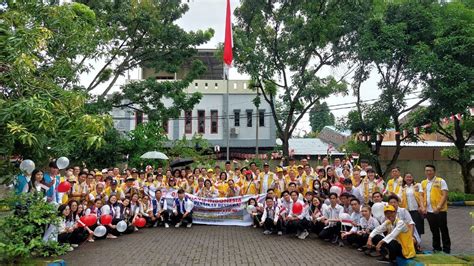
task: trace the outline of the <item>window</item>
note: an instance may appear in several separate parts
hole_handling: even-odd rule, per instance
[[[211,110],[211,134],[217,134],[218,132],[218,111],[216,110]]]
[[[192,132],[192,111],[185,111],[185,134],[191,134]]]
[[[200,133],[204,134],[205,132],[205,111],[203,110],[198,110],[198,133]]]
[[[252,119],[253,121],[252,114],[252,110],[248,110],[246,111],[247,117],[247,127],[252,127]]]
[[[234,110],[234,127],[240,127],[240,110]]]
[[[263,110],[259,110],[259,125],[260,127],[264,127],[265,125],[265,111]]]
[[[143,123],[143,112],[141,111],[137,111],[136,110],[135,115],[136,126]]]
[[[169,132],[169,130],[168,121],[169,123],[168,119],[164,119],[162,123],[163,128],[166,134],[170,133]]]

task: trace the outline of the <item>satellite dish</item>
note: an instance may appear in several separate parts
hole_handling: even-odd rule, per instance
[[[280,147],[283,143],[281,139],[279,138],[277,138],[275,142],[277,146],[278,144]]]

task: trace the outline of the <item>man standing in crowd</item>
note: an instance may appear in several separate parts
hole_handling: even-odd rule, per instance
[[[421,182],[422,190],[422,202],[432,235],[432,242],[433,250],[436,252],[442,251],[449,254],[451,250],[451,244],[447,222],[447,210],[448,186],[443,178],[435,176],[436,172],[436,169],[434,165],[425,165],[425,173],[426,179]],[[442,240],[443,246],[441,247],[440,233]]]

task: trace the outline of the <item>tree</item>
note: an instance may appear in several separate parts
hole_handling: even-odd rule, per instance
[[[432,125],[429,132],[435,132],[441,134],[454,143],[454,147],[443,150],[442,154],[460,165],[464,184],[465,193],[472,193],[474,189],[474,182],[472,172],[474,166],[473,149],[467,146],[468,142],[474,136],[474,119],[467,110],[474,102],[473,84],[474,70],[474,57],[472,52],[474,48],[474,7],[458,2],[452,2],[438,7],[436,14],[436,35],[432,47],[428,46],[420,47],[421,58],[418,62],[417,68],[422,72],[426,73],[425,78],[427,89],[424,95],[430,100],[430,105],[416,113],[411,121],[414,126],[418,126],[428,123]],[[441,121],[447,117],[452,117],[448,123]],[[462,115],[461,119],[452,116],[458,113]]]
[[[319,132],[326,126],[333,126],[335,123],[335,118],[333,114],[331,113],[329,108],[326,102],[320,103],[319,102],[315,104],[311,110],[310,115],[310,124],[313,132]]]
[[[244,0],[235,12],[237,22],[233,29],[234,37],[234,49],[236,56],[235,64],[239,70],[250,75],[253,81],[252,85],[263,97],[269,105],[276,124],[278,138],[282,138],[284,155],[288,157],[288,141],[302,117],[318,102],[334,93],[342,93],[346,91],[346,83],[331,76],[319,77],[320,70],[326,66],[335,66],[345,59],[343,49],[352,43],[352,32],[363,21],[371,6],[369,1],[360,1],[356,4],[343,1],[266,1]]]
[[[204,31],[186,32],[175,23],[189,8],[186,4],[182,4],[178,1],[162,1],[158,0],[138,1],[117,1],[81,0],[81,2],[89,6],[97,15],[101,27],[97,29],[102,32],[104,42],[89,59],[101,59],[105,62],[99,69],[92,80],[86,87],[87,91],[92,91],[101,84],[107,82],[106,88],[100,94],[105,97],[119,77],[128,71],[137,67],[145,67],[154,68],[158,71],[162,70],[174,73],[181,64],[195,53],[195,47],[208,41],[213,35],[214,31],[210,29]]]
[[[432,46],[434,38],[435,27],[432,11],[437,4],[426,2],[406,2],[402,1],[398,3],[388,3],[385,9],[381,12],[380,16],[376,16],[367,21],[360,31],[357,44],[354,48],[355,56],[358,66],[354,75],[352,87],[357,100],[357,110],[351,111],[348,116],[347,121],[348,128],[353,132],[369,135],[371,140],[366,142],[372,154],[371,158],[379,175],[386,176],[397,161],[402,148],[401,142],[407,139],[416,139],[411,130],[407,136],[402,136],[403,126],[400,119],[406,114],[428,99],[424,94],[413,104],[408,104],[407,96],[425,87],[424,80],[424,73],[417,70],[415,66],[422,55],[419,48],[423,46]],[[378,139],[377,135],[382,136],[391,127],[399,134],[395,134],[396,147],[391,159],[383,170],[378,159],[383,138]],[[362,85],[368,78],[373,69],[378,74],[379,78],[378,86],[381,92],[379,99],[375,102],[369,104],[361,101],[360,96]]]
[[[52,157],[67,156],[78,144],[92,150],[104,144],[103,136],[107,125],[111,125],[111,117],[100,115],[92,115],[86,112],[87,94],[73,90],[63,90],[59,83],[63,80],[73,78],[76,67],[72,61],[89,43],[88,39],[92,36],[95,25],[95,15],[88,7],[76,3],[60,6],[51,6],[35,1],[27,3],[17,2],[7,2],[2,17],[0,28],[5,42],[1,42],[0,93],[0,155],[1,174],[10,177],[15,170],[9,160],[14,156],[21,156],[32,159],[40,166]],[[4,178],[2,182],[8,182],[10,178]]]

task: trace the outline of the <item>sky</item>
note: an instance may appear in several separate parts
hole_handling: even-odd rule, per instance
[[[188,2],[189,11],[176,23],[185,30],[190,31],[195,31],[201,29],[213,28],[215,32],[214,37],[207,43],[197,48],[215,48],[217,44],[223,42],[224,38],[226,0],[185,0],[182,2]],[[324,101],[329,105],[337,119],[344,117],[351,109],[342,109],[338,105],[355,102],[356,98],[351,95],[349,87],[349,95],[332,95]],[[363,84],[361,92],[361,99],[364,100],[374,99],[378,97],[380,93],[377,87],[377,73],[372,73],[370,79]],[[348,65],[342,65],[336,68],[325,67],[320,72],[318,76],[325,77],[323,76],[332,75],[339,79],[346,71]],[[119,78],[112,91],[117,90],[121,84],[124,84],[128,78],[133,79],[140,79],[140,72],[137,68],[124,77]],[[304,130],[310,132],[309,115],[306,115],[300,122],[295,133],[296,135],[303,134]],[[238,72],[234,67],[230,72],[230,79],[238,80],[241,79],[249,79],[246,75]],[[240,0],[230,0],[232,12],[239,4]],[[82,77],[82,81],[87,84],[92,79],[93,75],[86,75]],[[99,87],[96,91],[100,91],[104,88]],[[346,80],[350,83],[350,75]],[[340,110],[335,110],[337,108]]]

